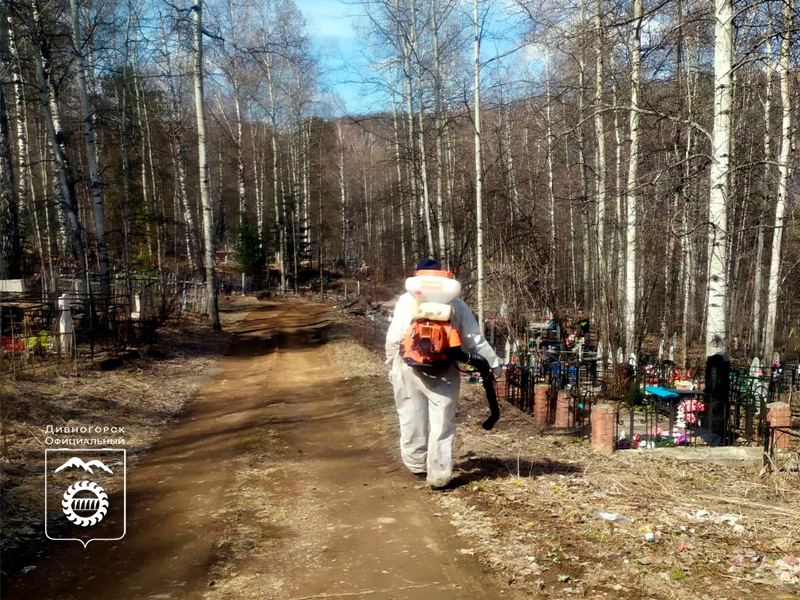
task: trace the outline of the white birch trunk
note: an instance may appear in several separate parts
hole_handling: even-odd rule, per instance
[[[416,224],[416,210],[418,206],[421,213],[421,200],[418,195],[417,179],[418,175],[417,171],[414,132],[415,128],[413,114],[413,90],[410,60],[410,50],[408,44],[403,37],[404,71],[406,82],[406,104],[408,135],[409,174],[411,205],[411,227],[413,254],[416,259],[419,255],[418,232]],[[399,35],[403,35],[402,30]]]
[[[481,333],[484,333],[484,276],[483,253],[483,219],[482,188],[483,180],[481,146],[481,117],[480,94],[480,36],[479,13],[479,0],[473,0],[474,36],[474,126],[476,190],[476,208],[477,236],[476,241],[478,322]]]
[[[155,195],[151,196],[147,176],[149,160],[151,156],[149,128],[149,123],[145,124],[144,91],[138,69],[137,39],[134,39],[132,64],[133,70],[135,106],[137,125],[141,135],[140,146],[141,161],[140,168],[140,176],[143,201],[146,212],[146,226],[148,250],[152,257],[154,246],[151,236],[151,221],[155,219],[156,229],[155,252],[157,256],[159,271],[161,270],[160,227],[160,220],[156,218],[157,213]]]
[[[771,116],[773,93],[772,87],[773,69],[772,39],[773,35],[772,14],[770,10],[766,42],[766,74],[764,108],[764,138],[763,142],[764,162],[764,205],[769,206],[772,196],[772,165],[773,155],[771,129]],[[758,217],[758,226],[757,249],[754,278],[751,342],[752,353],[758,353],[761,347],[763,316],[762,312],[763,280],[763,256],[765,236],[764,227],[764,213],[763,205]]]
[[[443,137],[441,113],[442,106],[441,97],[441,62],[439,44],[439,37],[436,0],[431,0],[431,12],[434,55],[434,89],[436,144],[436,160],[437,164],[436,183],[436,196],[437,228],[440,260],[449,268],[449,253],[446,243],[444,221],[443,194],[443,156],[442,141]]]
[[[184,235],[186,243],[188,261],[192,268],[201,273],[204,271],[197,229],[188,194],[188,188],[186,160],[186,150],[183,138],[182,130],[179,92],[176,88],[164,24],[159,12],[160,22],[160,31],[164,58],[168,75],[167,80],[169,99],[170,118],[172,125],[170,129],[170,136],[172,144],[173,165],[177,182],[178,196],[180,207],[184,220]],[[176,220],[175,244],[177,249],[177,218]]]
[[[781,262],[781,249],[785,224],[785,215],[789,190],[790,162],[793,150],[791,109],[792,101],[790,86],[789,58],[793,19],[793,5],[787,2],[784,7],[784,21],[778,65],[780,77],[780,82],[782,117],[781,151],[778,169],[779,173],[778,194],[775,215],[769,277],[767,289],[767,315],[764,334],[764,358],[771,363],[775,345],[775,330],[778,306],[779,282]]]
[[[214,230],[213,209],[210,186],[210,176],[208,164],[204,96],[203,83],[204,76],[203,67],[203,51],[202,0],[195,0],[193,5],[194,19],[194,85],[198,138],[198,160],[201,202],[203,218],[203,233],[205,244],[205,271],[207,308],[212,328],[219,331],[221,327],[218,310],[218,302],[216,290],[216,256],[214,240]]]
[[[302,137],[303,159],[303,213],[302,218],[304,251],[309,252],[311,241],[311,225],[310,221],[311,207],[311,194],[310,175],[311,171],[310,158],[310,138],[311,120],[306,120],[303,125]]]
[[[629,163],[626,196],[626,263],[625,326],[625,341],[626,357],[636,352],[636,317],[637,311],[636,294],[638,239],[637,238],[637,190],[639,151],[639,98],[641,51],[642,0],[634,0],[634,13],[633,18],[634,36],[631,60],[631,103],[629,132],[630,140]]]
[[[234,82],[234,95],[237,124],[235,140],[236,145],[237,171],[237,184],[239,211],[240,227],[242,227],[247,214],[246,197],[245,164],[243,150],[243,120],[238,82]]]
[[[254,189],[256,204],[257,231],[260,244],[263,244],[264,237],[263,236],[264,208],[262,182],[262,155],[259,148],[258,137],[259,125],[251,114],[251,140],[253,155],[253,163]]]
[[[400,149],[398,118],[395,97],[395,91],[392,87],[390,94],[392,102],[393,116],[393,131],[394,139],[395,159],[397,174],[399,201],[400,237],[401,263],[404,269],[408,265],[407,261],[405,239],[405,227],[402,172],[402,163]]]
[[[29,25],[30,36],[42,111],[48,136],[49,145],[54,161],[54,169],[58,184],[56,192],[59,198],[60,213],[62,228],[62,239],[66,240],[66,228],[70,228],[71,236],[70,244],[75,261],[75,267],[78,278],[84,280],[86,272],[86,259],[82,225],[79,217],[77,198],[61,129],[60,110],[55,91],[50,82],[50,73],[49,56],[43,52],[40,40],[43,35],[41,17],[37,2],[32,2],[32,21]]]
[[[597,253],[597,279],[599,286],[598,295],[601,317],[598,321],[603,323],[601,330],[605,334],[607,319],[605,315],[606,309],[607,262],[605,241],[606,199],[606,163],[605,130],[603,116],[603,99],[604,77],[603,50],[602,0],[595,0],[595,34],[596,70],[595,93],[595,107],[594,118],[597,158],[595,170],[595,180],[597,211],[597,237],[596,241]]]
[[[453,216],[455,212],[453,200],[455,185],[455,168],[454,163],[455,159],[453,145],[449,128],[445,128],[444,132],[445,158],[447,167],[446,171],[445,186],[445,201],[450,217],[449,226],[447,229],[447,240],[448,246],[451,250],[451,256],[456,244],[455,239],[455,228],[453,225]],[[448,268],[452,268],[452,257]]]
[[[617,306],[624,306],[626,295],[626,276],[625,272],[626,262],[625,246],[626,242],[625,230],[626,226],[626,219],[624,205],[622,154],[623,143],[622,136],[622,126],[620,120],[621,110],[614,110],[615,163],[615,205],[616,227],[615,238],[616,246],[615,250],[616,266],[615,296]],[[620,106],[618,85],[614,81],[612,91],[615,106]]]
[[[181,208],[184,220],[184,235],[186,240],[188,261],[198,272],[203,273],[203,264],[201,248],[196,237],[198,229],[195,224],[194,213],[191,208],[188,192],[188,185],[186,165],[186,152],[180,132],[175,132],[174,166],[178,180],[178,189]]]
[[[733,21],[731,0],[715,0],[714,119],[710,181],[708,249],[708,281],[706,315],[706,355],[726,352],[727,342],[727,296],[728,292],[727,275],[728,264],[727,247],[727,204],[729,192],[729,167],[731,140],[732,66],[733,46]]]
[[[687,203],[683,208],[681,225],[682,229],[682,256],[683,260],[682,269],[684,274],[683,281],[682,334],[682,344],[681,365],[685,368],[687,363],[688,347],[693,338],[692,331],[694,320],[695,304],[694,300],[696,281],[694,235],[690,230],[690,224],[694,223],[694,212],[691,204]],[[699,58],[699,52],[693,52],[693,47],[687,43],[687,52],[686,71],[684,79],[686,83],[687,117],[690,122],[694,122],[695,99],[697,88],[697,70],[694,66]],[[688,189],[691,184],[691,169],[690,158],[693,154],[695,141],[694,128],[690,127],[687,132],[683,177],[685,186],[684,195],[688,194]]]
[[[590,243],[590,225],[588,179],[588,167],[586,159],[586,149],[585,134],[583,125],[584,119],[584,102],[586,62],[584,46],[581,41],[578,56],[578,145],[581,188],[581,205],[583,245],[583,299],[582,303],[584,310],[590,310],[593,297],[592,290],[592,251]],[[581,38],[583,37],[585,25],[585,0],[581,0],[579,4],[579,29]]]
[[[556,285],[556,232],[555,209],[553,159],[552,159],[554,140],[552,124],[552,116],[550,82],[549,49],[545,50],[545,74],[546,96],[547,140],[547,153],[546,157],[547,161],[548,177],[548,207],[550,230],[550,251],[549,282],[551,293],[555,293]]]
[[[345,269],[347,268],[349,251],[349,218],[347,202],[347,196],[345,172],[345,145],[343,127],[340,119],[337,123],[337,133],[339,146],[338,176],[339,180],[341,204],[342,226],[342,253]]]
[[[130,196],[131,192],[129,140],[128,129],[128,73],[130,36],[132,21],[132,12],[128,3],[128,12],[124,45],[121,90],[118,89],[120,113],[120,141],[122,160],[123,197],[121,209],[122,216],[124,271],[127,297],[132,310],[133,304],[131,273],[131,225]],[[93,62],[90,60],[88,67],[92,89],[96,89]],[[96,158],[96,165],[100,165],[100,145],[95,142],[94,147]],[[92,112],[90,123],[93,132],[95,129],[95,116]],[[149,220],[146,221],[147,231],[149,238]]]
[[[273,74],[272,56],[267,54],[263,61],[267,76],[270,105],[273,184],[273,193],[276,223],[279,233],[279,240],[276,255],[280,273],[280,290],[282,294],[286,290],[285,241],[285,222],[281,217],[281,208],[283,201],[279,194],[279,178],[277,132],[277,121],[275,91],[275,84]]]
[[[28,122],[26,98],[23,85],[21,65],[16,45],[16,37],[11,16],[8,16],[8,37],[9,59],[15,100],[16,114],[17,144],[17,152],[19,168],[19,176],[17,194],[17,202],[20,207],[27,206],[33,220],[36,247],[41,261],[42,269],[45,270],[46,266],[44,250],[35,199],[35,187],[33,183],[28,132]],[[52,284],[52,272],[46,280]],[[17,242],[12,240],[12,246]]]

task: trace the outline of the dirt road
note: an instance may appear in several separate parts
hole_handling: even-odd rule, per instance
[[[327,307],[311,305],[276,305],[255,311],[239,328],[233,349],[181,419],[128,476],[128,535],[120,542],[93,542],[85,549],[76,542],[49,542],[46,555],[31,572],[21,575],[2,592],[6,600],[133,599],[359,598],[410,600],[434,598],[496,598],[500,595],[473,555],[462,554],[452,526],[440,519],[429,493],[393,459],[396,440],[381,433],[379,413],[358,403],[321,346],[319,331],[326,321]]]

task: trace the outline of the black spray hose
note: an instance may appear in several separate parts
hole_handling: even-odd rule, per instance
[[[490,411],[490,417],[482,423],[482,427],[486,430],[491,430],[500,418],[500,412],[494,385],[495,378],[491,367],[486,359],[479,355],[463,350],[461,347],[448,349],[448,354],[451,359],[467,364],[475,368],[481,376],[487,399]]]

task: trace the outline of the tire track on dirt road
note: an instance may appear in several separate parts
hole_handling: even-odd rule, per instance
[[[238,599],[362,598],[399,600],[496,598],[500,595],[474,556],[462,555],[453,528],[433,514],[436,508],[410,475],[388,459],[395,442],[380,434],[377,412],[359,404],[321,345],[319,333],[329,307],[305,304],[278,304],[254,311],[240,326],[230,354],[222,359],[214,377],[203,386],[184,417],[169,430],[128,476],[128,533],[121,542],[92,542],[85,550],[79,543],[51,542],[36,569],[13,580],[2,595],[8,600]],[[249,456],[258,473],[276,473],[256,482],[273,504],[286,507],[287,518],[276,524],[271,507],[258,504],[263,495],[241,488],[241,473]],[[219,543],[234,536],[230,548]],[[264,431],[272,433],[267,446]]]

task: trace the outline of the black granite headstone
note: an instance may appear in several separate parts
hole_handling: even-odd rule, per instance
[[[703,421],[703,427],[723,440],[723,444],[729,442],[728,424],[730,416],[730,358],[724,354],[716,354],[707,358],[705,377],[704,399],[706,411]]]

